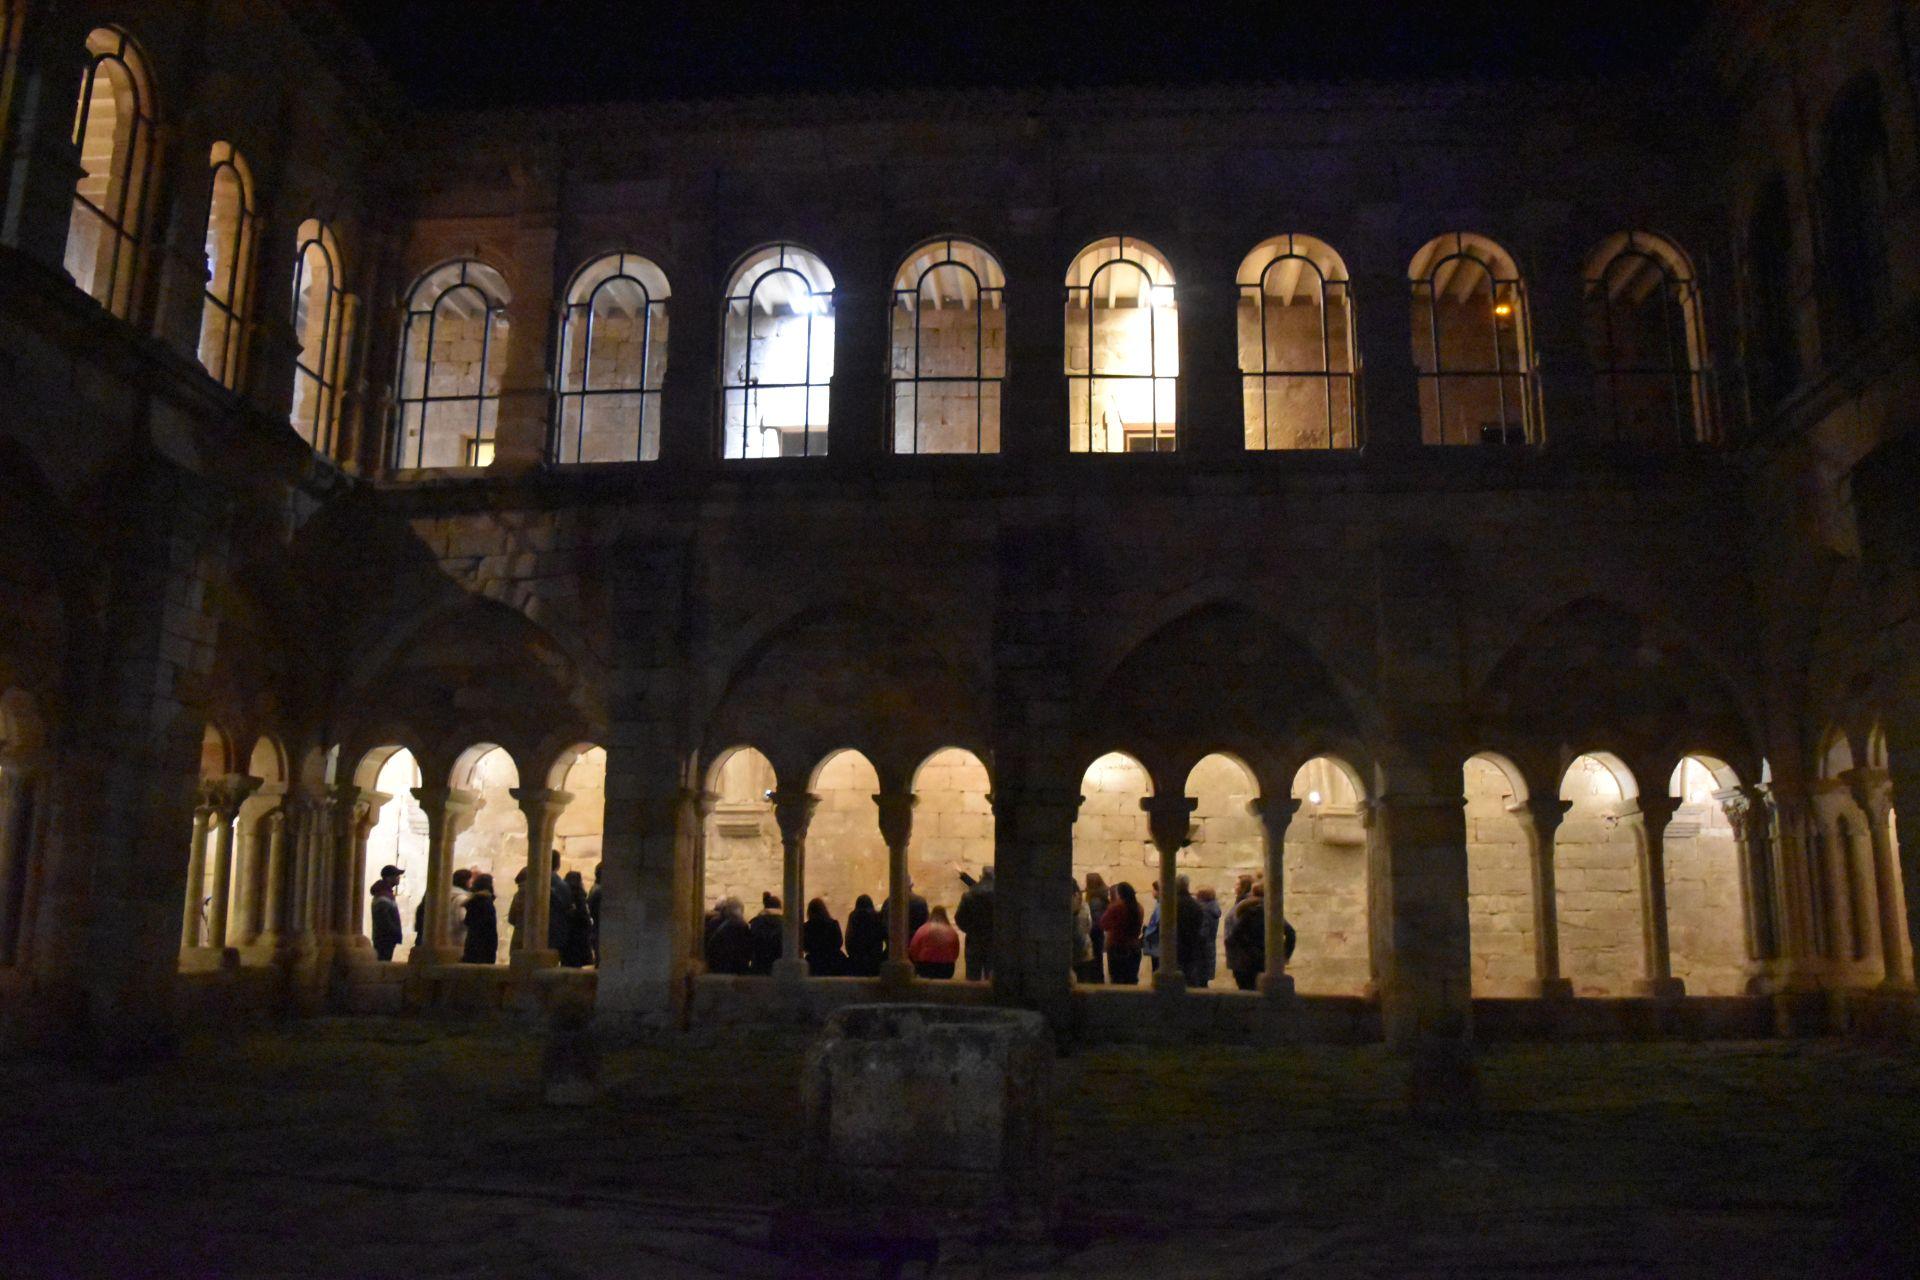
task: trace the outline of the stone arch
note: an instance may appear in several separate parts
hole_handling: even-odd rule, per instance
[[[823,899],[834,918],[843,921],[859,896],[868,894],[877,906],[888,898],[889,853],[881,832],[878,806],[874,798],[882,790],[882,779],[872,758],[854,747],[840,747],[821,757],[809,776],[807,790],[818,798],[807,833],[800,902],[784,904],[787,911],[802,914],[813,899]],[[916,886],[932,905],[944,903],[951,911],[958,894],[942,893],[946,886]]]
[[[1181,793],[1195,802],[1189,829],[1190,843],[1178,854],[1179,873],[1186,876],[1203,913],[1203,932],[1214,935],[1202,944],[1210,948],[1212,959],[1207,986],[1232,987],[1225,955],[1227,913],[1237,904],[1236,887],[1242,876],[1262,877],[1267,861],[1267,831],[1258,806],[1265,789],[1255,769],[1236,753],[1218,750],[1197,759],[1185,775]]]
[[[1637,779],[1619,756],[1602,750],[1576,754],[1560,780],[1557,797],[1571,805],[1559,829],[1554,855],[1561,970],[1579,996],[1622,996],[1635,993],[1648,976],[1645,963],[1645,910],[1636,815],[1640,791]]]
[[[496,898],[510,904],[516,880],[529,866],[529,844],[533,836],[525,814],[513,792],[521,787],[523,774],[516,754],[507,746],[489,741],[471,744],[456,757],[448,776],[451,787],[472,797],[472,811],[450,818],[453,834],[450,871],[468,870],[493,877]],[[506,963],[512,941],[510,928],[501,927],[495,962]],[[457,942],[461,933],[460,922],[454,921],[450,934]],[[508,924],[503,912],[499,924]],[[409,921],[403,905],[403,921]]]
[[[392,742],[367,750],[356,762],[353,779],[363,796],[380,795],[364,845],[364,861],[354,868],[352,916],[366,936],[371,936],[371,914],[365,903],[382,867],[392,864],[404,872],[394,898],[400,908],[404,939],[393,959],[404,959],[409,953],[415,933],[410,926],[427,885],[429,860],[429,824],[424,808],[414,791],[425,788],[442,771],[412,747]]]
[[[1533,994],[1540,974],[1537,954],[1535,856],[1552,857],[1552,850],[1536,850],[1536,835],[1527,809],[1530,793],[1525,773],[1509,755],[1485,750],[1470,757],[1462,767],[1466,801],[1468,912],[1473,995],[1479,996],[1520,996]]]
[[[705,816],[698,880],[701,909],[708,912],[724,899],[733,896],[757,911],[760,892],[780,890],[784,874],[783,849],[769,794],[780,785],[770,757],[752,745],[735,745],[716,753],[704,776],[704,787],[711,800]]]
[[[1287,827],[1284,844],[1283,915],[1296,930],[1297,950],[1287,967],[1302,994],[1358,995],[1370,993],[1374,980],[1368,792],[1361,772],[1350,762],[1334,755],[1317,755],[1302,763],[1289,782],[1289,796],[1299,805]],[[1268,938],[1269,964],[1276,953],[1276,939]]]
[[[911,790],[916,799],[908,855],[909,879],[919,885],[940,889],[957,882],[961,872],[981,878],[992,873],[995,866],[995,816],[991,805],[991,775],[980,753],[952,745],[929,753],[911,773]]]
[[[1725,800],[1740,796],[1741,778],[1728,762],[1702,754],[1688,754],[1672,770],[1663,791],[1678,804],[1663,836],[1663,871],[1672,973],[1691,995],[1733,995],[1745,993],[1752,975],[1749,896],[1752,891],[1736,824]]]
[[[1142,800],[1155,795],[1155,779],[1141,759],[1123,751],[1108,751],[1091,759],[1080,777],[1080,800],[1072,831],[1072,866],[1075,880],[1090,884],[1089,876],[1097,876],[1110,893],[1124,881],[1135,889],[1143,917],[1152,909],[1150,887],[1158,872],[1158,862]]]

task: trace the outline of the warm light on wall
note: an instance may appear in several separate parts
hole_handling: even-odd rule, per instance
[[[1495,305],[1494,310],[1495,316],[1503,318],[1509,317],[1512,313],[1512,306],[1508,303],[1502,302]]]

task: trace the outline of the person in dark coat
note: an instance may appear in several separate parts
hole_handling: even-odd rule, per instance
[[[558,952],[565,952],[574,906],[572,890],[560,873],[561,857],[556,849],[551,855],[550,894],[546,949]]]
[[[910,880],[909,888],[907,937],[910,941],[929,918],[929,908],[926,899],[912,890],[912,885]],[[879,910],[883,921],[889,917],[890,898],[883,901]]]
[[[1100,922],[1105,938],[1111,981],[1116,984],[1137,985],[1142,952],[1141,945],[1143,915],[1133,886],[1127,882],[1121,882],[1114,887],[1114,895]]]
[[[578,968],[593,964],[592,933],[592,918],[587,905],[587,896],[581,872],[568,872],[565,878],[569,898],[565,939],[560,951],[560,961],[563,966]]]
[[[888,942],[888,933],[885,919],[875,907],[870,896],[861,894],[847,920],[845,930],[845,946],[848,959],[847,973],[857,976],[877,976],[886,957]]]
[[[782,957],[784,924],[781,899],[769,892],[763,894],[763,910],[749,922],[752,943],[750,971],[757,974],[770,974],[775,963]]]
[[[1226,943],[1226,955],[1228,967],[1234,976],[1238,990],[1249,991],[1256,989],[1258,976],[1266,966],[1266,928],[1263,887],[1255,882],[1249,894],[1232,909],[1232,928]]]
[[[498,921],[495,905],[493,876],[483,873],[473,878],[464,908],[466,930],[461,959],[463,963],[494,964],[497,958],[498,944]]]
[[[994,896],[994,871],[992,867],[985,867],[980,878],[963,896],[953,916],[953,923],[965,936],[965,973],[968,981],[990,979],[992,964]]]
[[[1192,894],[1187,876],[1181,875],[1176,879],[1177,891],[1174,907],[1178,925],[1176,942],[1177,954],[1174,958],[1179,970],[1191,985],[1200,985],[1192,979],[1197,970],[1204,916],[1199,904]]]
[[[705,954],[709,971],[718,974],[747,974],[750,970],[753,953],[753,941],[750,928],[745,919],[743,906],[737,898],[728,897],[716,905],[715,918],[706,938]]]
[[[594,869],[595,881],[593,887],[587,896],[588,911],[591,921],[591,948],[593,956],[593,962],[597,967],[598,961],[600,926],[602,908],[602,887],[601,872],[603,864],[596,864]]]
[[[517,872],[514,879],[514,892],[508,908],[507,921],[510,927],[510,949],[516,951],[521,950],[522,944],[520,935],[524,922],[526,900],[524,890],[527,873],[523,866]]]
[[[808,904],[802,932],[802,950],[811,976],[836,976],[846,971],[847,958],[842,949],[843,938],[840,924],[833,919],[823,898],[816,897]]]
[[[373,942],[377,958],[383,962],[390,961],[394,951],[402,940],[401,916],[394,895],[399,879],[404,873],[399,867],[389,864],[382,868],[379,879],[369,888],[372,898],[371,919]]]
[[[1077,976],[1084,982],[1097,984],[1105,982],[1105,937],[1101,923],[1110,904],[1111,893],[1100,873],[1089,871],[1085,878],[1085,902],[1091,924],[1090,936],[1091,956],[1082,966],[1077,967]]]

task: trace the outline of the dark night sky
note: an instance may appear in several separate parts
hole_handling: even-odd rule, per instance
[[[1403,5],[1360,0],[1144,6],[1051,0],[1014,4],[871,0],[865,5],[689,0],[671,4],[586,0],[336,0],[414,99],[422,105],[455,107],[718,97],[760,93],[971,86],[1075,86],[1339,78],[1397,79],[1470,75],[1562,78],[1661,69],[1700,22],[1700,0],[1541,0]]]

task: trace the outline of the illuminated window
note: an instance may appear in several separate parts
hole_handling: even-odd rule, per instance
[[[1175,449],[1178,364],[1177,306],[1172,272],[1163,257],[1145,243],[1126,237],[1113,237],[1091,244],[1077,255],[1066,278],[1065,369],[1069,386],[1070,449],[1075,452],[1157,452]]]
[[[1531,378],[1532,361],[1525,289],[1516,266],[1504,249],[1481,236],[1451,232],[1430,242],[1417,253],[1410,267],[1413,347],[1419,383],[1423,443],[1437,445],[1528,443],[1539,439],[1539,425]]]
[[[834,281],[820,258],[795,245],[780,243],[760,248],[747,256],[731,278],[725,299],[722,378],[723,408],[723,456],[730,459],[825,455],[828,445],[829,394],[834,362]]]
[[[333,456],[339,413],[339,389],[347,364],[351,328],[350,300],[341,287],[341,258],[332,230],[316,219],[308,219],[298,230],[293,325],[298,346],[291,425],[320,454]]]
[[[473,260],[457,260],[430,271],[412,288],[404,326],[400,373],[399,428],[396,433],[395,466],[405,468],[433,468],[484,465],[491,460],[508,326],[505,308],[509,299],[504,280],[495,269]]]
[[[1250,450],[1353,448],[1359,443],[1356,426],[1353,337],[1349,280],[1343,262],[1329,246],[1312,237],[1289,235],[1266,240],[1249,254],[1239,268],[1238,343],[1243,385],[1245,447]]]
[[[117,316],[126,318],[132,310],[136,278],[139,273],[146,200],[154,152],[154,96],[142,56],[124,33],[112,27],[94,30],[85,41],[90,57],[80,88],[73,135],[81,170],[76,185],[65,255],[65,268],[78,285]]]
[[[205,246],[208,279],[205,291],[199,349],[200,361],[215,378],[231,389],[239,385],[246,344],[252,262],[256,230],[250,173],[243,158],[228,143],[218,142],[211,148],[212,187]]]
[[[1585,273],[1586,335],[1598,410],[1611,440],[1650,443],[1690,443],[1706,439],[1708,424],[1705,398],[1703,344],[1697,291],[1686,259],[1672,243],[1647,233],[1627,232],[1608,237],[1590,256]]]
[[[891,358],[893,449],[900,454],[993,453],[999,452],[1000,396],[1006,365],[1006,318],[1003,304],[1004,274],[997,260],[985,248],[963,239],[945,238],[920,247],[899,267],[893,286]]]
[[[1888,144],[1878,83],[1870,73],[1855,78],[1839,93],[1823,124],[1819,180],[1822,314],[1834,346],[1857,342],[1874,328],[1887,311],[1889,170]]]
[[[558,463],[650,461],[659,457],[660,394],[667,359],[667,280],[657,265],[639,255],[620,253],[599,258],[580,270],[570,289],[562,323],[562,376],[554,459]]]

